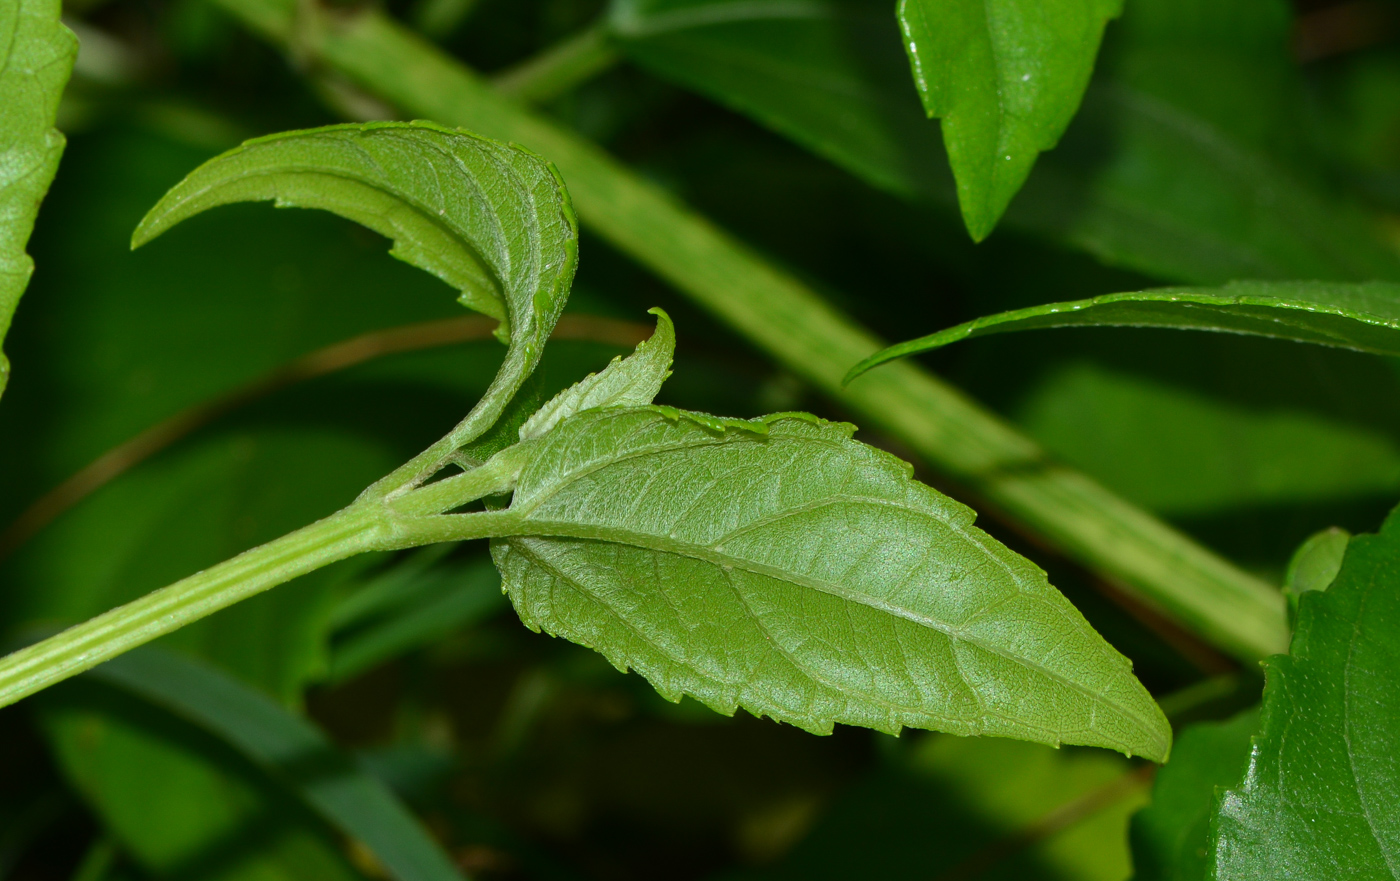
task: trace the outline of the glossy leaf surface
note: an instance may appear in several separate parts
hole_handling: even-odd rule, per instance
[[[596,648],[618,667],[636,669],[671,701],[689,694],[727,715],[740,707],[821,733],[837,722],[896,732],[905,726],[1104,747],[1164,759],[1171,738],[1165,720],[1122,656],[1107,645],[1035,567],[974,527],[972,511],[911,479],[907,464],[851,439],[851,427],[800,416],[776,416],[750,422],[701,417],[661,408],[591,410],[559,424],[521,475],[510,510],[519,536],[492,545],[507,591],[526,625]]]
[[[1218,289],[1170,288],[1104,295],[1090,299],[1042,305],[984,317],[932,334],[888,347],[857,364],[846,376],[848,382],[874,367],[902,357],[939,348],[964,339],[1023,330],[1084,326],[1149,327],[1224,332],[1285,339],[1384,355],[1400,355],[1400,285],[1380,282],[1353,284],[1318,282],[1250,282],[1235,282]]]
[[[1339,575],[1326,591],[1308,591],[1300,597],[1297,624],[1289,654],[1267,661],[1261,733],[1254,739],[1244,780],[1222,795],[1212,829],[1214,879],[1326,878],[1342,873],[1355,878],[1392,878],[1400,864],[1400,817],[1395,794],[1400,791],[1400,689],[1395,685],[1400,678],[1400,514],[1392,513],[1378,534],[1357,536],[1349,542]]]
[[[474,411],[452,436],[462,444],[488,429],[535,366],[569,292],[577,259],[577,222],[560,178],[549,163],[520,148],[426,122],[334,126],[257,138],[204,164],[169,192],[143,220],[133,236],[133,247],[143,244],[180,221],[215,206],[233,202],[273,200],[280,206],[322,208],[356,221],[394,240],[393,255],[433,273],[459,290],[464,305],[501,320],[510,349],[495,382]]]
[[[0,7],[0,107],[4,108],[0,116],[0,345],[5,339],[13,314],[33,272],[33,260],[24,252],[41,202],[57,169],[66,140],[54,126],[59,99],[70,74],[77,49],[75,37],[60,21],[61,10],[59,0],[13,0]],[[9,374],[9,362],[0,351],[0,396],[4,393]]]
[[[1251,737],[1259,730],[1258,709],[1246,711],[1227,721],[1198,723],[1183,730],[1174,744],[1172,760],[1158,772],[1152,791],[1152,802],[1133,818],[1129,832],[1133,853],[1134,881],[1202,881],[1206,876],[1209,852],[1210,822],[1218,789],[1238,783],[1248,758]]]
[[[1030,172],[1038,154],[1056,145],[1077,109],[1088,84],[1106,22],[1121,13],[1123,0],[900,0],[898,14],[914,78],[927,115],[941,119],[943,137],[955,179],[962,216],[974,240],[989,234]]]

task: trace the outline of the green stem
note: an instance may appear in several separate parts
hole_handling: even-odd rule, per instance
[[[782,272],[656,186],[635,175],[595,145],[512,102],[445,53],[380,14],[369,12],[326,20],[314,49],[320,61],[409,113],[527,146],[556,163],[567,182],[580,217],[591,229],[716,314],[784,365],[913,449],[931,465],[949,475],[1066,554],[1136,592],[1144,600],[1224,650],[1248,662],[1287,648],[1288,634],[1283,599],[1278,592],[1075,471],[1052,462],[1035,443],[949,385],[910,363],[893,364],[842,388],[845,370],[884,346],[878,338],[836,310],[791,275]],[[220,0],[224,7],[255,29],[286,46],[294,34],[295,0]]]
[[[479,468],[433,483],[392,500],[362,499],[336,514],[105,613],[0,659],[0,708],[256,594],[337,561],[369,550],[394,550],[447,541],[507,535],[518,519],[504,511],[443,516],[438,514],[491,494],[510,490],[536,444],[524,441],[497,454]]]
[[[354,505],[332,516],[135,600],[0,659],[0,706],[6,706],[44,688],[82,672],[113,657],[267,589],[328,564],[382,546],[383,519],[374,508]]]
[[[617,63],[621,56],[610,40],[606,26],[600,24],[589,28],[493,78],[492,85],[503,94],[514,99],[530,103],[545,103],[568,92]]]

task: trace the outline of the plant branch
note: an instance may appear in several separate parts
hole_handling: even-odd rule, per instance
[[[781,271],[656,186],[634,174],[595,145],[512,102],[450,56],[377,12],[363,11],[344,16],[323,12],[313,57],[406,112],[523,145],[552,160],[562,172],[583,223],[718,316],[794,372],[915,450],[924,460],[1076,560],[1105,575],[1231,655],[1250,662],[1286,648],[1288,635],[1283,601],[1280,593],[1077,472],[1052,461],[1035,443],[949,385],[911,364],[895,364],[841,388],[844,371],[884,345],[877,337],[836,310],[791,275]],[[222,6],[249,26],[285,46],[293,40],[296,0],[220,0]]]
[[[596,24],[491,79],[494,87],[508,97],[529,103],[545,103],[568,92],[616,64],[621,56],[610,40],[605,24]]]
[[[272,587],[336,561],[384,546],[385,524],[372,508],[352,506],[338,513],[68,629],[52,637],[0,659],[0,708],[97,665],[104,661]]]
[[[440,504],[453,507],[511,485],[526,453],[515,446],[498,455],[480,469],[422,488],[429,503],[413,505],[414,493],[398,500],[409,516],[379,499],[356,503],[331,516],[160,589],[0,659],[0,707],[4,707],[121,654],[257,594],[342,559],[370,551],[396,550],[451,540],[466,540],[511,534],[520,519],[507,511],[444,515],[413,516],[413,512]]]

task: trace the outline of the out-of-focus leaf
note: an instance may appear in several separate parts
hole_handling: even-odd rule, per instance
[[[1400,445],[1388,431],[1310,407],[1295,394],[1296,403],[1273,400],[1247,403],[1096,364],[1077,361],[1045,372],[1016,407],[1017,422],[1046,447],[1147,509],[1172,517],[1198,517],[1226,512],[1237,518],[1249,509],[1371,499],[1400,492]]]
[[[927,115],[941,119],[943,137],[957,186],[962,216],[973,239],[980,240],[989,234],[1029,174],[1039,153],[1055,146],[1078,108],[1091,74],[1106,22],[1122,12],[1123,0],[990,0],[899,0],[898,15],[915,82]]]
[[[1289,12],[1278,0],[1250,0],[1235,4],[1144,0],[1129,3],[1076,119],[1058,148],[1044,155],[1006,214],[1006,224],[1068,242],[1109,262],[1172,280],[1219,284],[1237,278],[1400,279],[1400,261],[1380,243],[1371,219],[1291,172],[1288,162],[1272,154],[1287,131],[1284,106],[1301,94],[1287,50]],[[648,69],[742,112],[882,188],[909,198],[955,203],[956,194],[936,132],[923,118],[907,74],[901,40],[886,3],[861,0],[792,3],[785,0],[620,0],[613,7],[614,29],[626,54]]]
[[[1297,281],[1289,282],[1238,281],[1219,288],[1168,288],[1102,295],[1091,299],[1048,304],[986,316],[932,334],[889,346],[855,365],[846,376],[846,382],[881,364],[971,338],[1021,330],[1085,326],[1149,327],[1198,330],[1272,337],[1386,355],[1400,355],[1400,285],[1381,282],[1354,284]]]
[[[347,603],[359,602],[360,607],[375,599],[392,602],[393,606],[334,635],[328,673],[330,682],[341,682],[388,660],[435,641],[501,610],[505,604],[496,570],[488,561],[482,560],[468,565],[452,564],[433,566],[407,579],[394,579],[369,585],[364,590],[374,592],[374,597],[348,597]],[[392,596],[382,589],[390,584],[394,587]]]
[[[957,199],[937,130],[922,115],[888,2],[792,2],[781,0],[736,3],[723,0],[614,0],[609,23],[628,57],[658,74],[707,95],[746,114],[882,188],[906,195],[937,196],[950,203]]]
[[[202,165],[174,187],[145,217],[131,239],[135,248],[180,222],[212,207],[234,202],[274,200],[280,206],[319,208],[347,217],[394,240],[392,255],[430,272],[459,289],[463,305],[503,320],[503,338],[510,340],[505,362],[486,396],[454,433],[456,443],[470,442],[492,425],[536,365],[570,290],[577,259],[577,223],[561,180],[551,164],[520,148],[427,122],[333,126],[254,139]]]
[[[626,358],[617,357],[600,373],[592,374],[561,392],[545,404],[529,418],[519,430],[521,441],[542,436],[564,419],[586,409],[613,406],[639,406],[651,403],[670,374],[675,346],[674,325],[663,310],[651,309],[658,319],[656,331],[650,339],[638,345],[635,352]]]
[[[95,669],[89,676],[118,686],[197,724],[245,756],[302,799],[337,829],[368,847],[388,874],[399,881],[427,881],[462,878],[447,857],[390,791],[335,748],[315,726],[292,715],[268,697],[207,666],[159,649],[144,648]]]
[[[1130,833],[1133,855],[1134,881],[1204,881],[1209,855],[1210,820],[1219,789],[1239,781],[1249,755],[1250,739],[1260,726],[1258,709],[1248,710],[1225,722],[1204,722],[1189,726],[1178,736],[1171,761],[1159,771],[1152,790],[1152,803],[1133,818]]]
[[[911,479],[909,465],[851,439],[852,428],[797,415],[722,421],[661,408],[585,410],[548,434],[520,477],[510,508],[512,538],[492,542],[508,593],[524,623],[597,649],[621,669],[634,668],[673,702],[688,693],[726,715],[740,707],[825,734],[838,721],[897,733],[903,726],[1102,746],[1161,760],[1169,750],[1169,728],[1127,661],[1096,634],[1037,568],[972,526],[973,512]]]
[[[303,881],[307,878],[354,881],[361,877],[348,863],[334,839],[314,816],[224,743],[163,711],[96,682],[81,681],[45,694],[34,703],[39,722],[65,775],[144,876],[209,878],[219,881]]]
[[[71,72],[77,49],[75,37],[60,23],[60,0],[13,0],[0,7],[0,107],[5,108],[0,117],[0,345],[4,340],[15,310],[33,271],[33,260],[24,252],[41,202],[56,171],[65,143],[64,136],[53,127],[60,97]],[[4,393],[9,374],[9,362],[0,351],[0,396]]]
[[[1109,753],[1050,749],[1038,745],[1002,739],[935,736],[887,747],[884,766],[840,796],[802,841],[775,867],[733,876],[737,879],[846,879],[855,877],[1004,879],[1010,881],[1122,881],[1130,866],[1126,837],[1129,816],[1146,801],[1146,782],[1132,774],[1132,764]]]
[[[1211,829],[1212,878],[1221,879],[1327,878],[1341,873],[1354,878],[1393,878],[1400,863],[1400,815],[1395,797],[1400,788],[1400,688],[1395,687],[1400,675],[1400,513],[1392,513],[1378,534],[1358,536],[1349,542],[1340,572],[1327,591],[1309,591],[1300,598],[1297,624],[1289,654],[1267,661],[1261,732],[1253,741],[1243,781],[1222,795]]]

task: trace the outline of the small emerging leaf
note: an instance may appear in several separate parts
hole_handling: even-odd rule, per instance
[[[896,732],[905,726],[1107,747],[1160,760],[1168,753],[1171,729],[1125,659],[1110,647],[1034,566],[973,526],[974,512],[911,478],[909,465],[852,439],[853,426],[827,423],[805,414],[785,414],[747,422],[700,419],[665,407],[588,410],[562,422],[546,437],[520,476],[511,507],[513,536],[492,543],[506,589],[525,624],[597,649],[618,667],[636,669],[671,701],[687,694],[728,715],[740,707],[824,734],[837,722]]]
[[[66,142],[54,126],[59,100],[71,72],[78,45],[72,33],[60,23],[60,0],[8,0],[0,6],[0,344],[4,341],[13,315],[33,270],[33,260],[24,252],[41,202],[56,171]],[[0,351],[0,396],[8,383],[9,363]]]
[[[1074,115],[1086,90],[1106,22],[1120,14],[1123,0],[900,0],[898,14],[916,85],[928,116],[941,118],[944,141],[957,184],[958,199],[967,229],[976,241],[989,234],[1028,175],[1039,153],[1055,146]]]
[[[577,224],[566,190],[552,165],[522,148],[425,122],[330,126],[257,138],[205,163],[168,192],[144,218],[133,235],[133,247],[139,247],[181,221],[210,208],[232,202],[274,200],[279,207],[321,208],[355,221],[394,240],[392,255],[432,273],[458,289],[463,305],[501,320],[510,349],[493,385],[452,437],[458,443],[469,441],[493,424],[535,365],[569,293],[577,257]]]
[[[1289,653],[1267,661],[1261,733],[1254,739],[1243,782],[1222,795],[1212,827],[1213,877],[1222,881],[1293,878],[1394,878],[1400,863],[1400,762],[1400,599],[1400,513],[1393,511],[1378,535],[1361,535],[1349,541],[1339,574],[1326,591],[1307,591],[1299,600],[1298,622]]]
[[[634,353],[626,358],[615,357],[601,373],[592,374],[558,394],[532,415],[519,430],[520,440],[526,440],[542,436],[564,419],[586,409],[613,406],[638,406],[650,404],[670,374],[675,346],[674,326],[666,313],[657,307],[649,311],[658,317],[657,329],[651,338],[639,344]]]
[[[845,383],[884,363],[970,338],[1023,330],[1083,326],[1122,326],[1202,330],[1277,338],[1385,355],[1400,355],[1400,285],[1382,282],[1357,283],[1240,281],[1217,288],[1174,287],[1104,295],[1090,299],[1041,305],[979,318],[930,335],[889,346],[857,364],[845,377]]]

